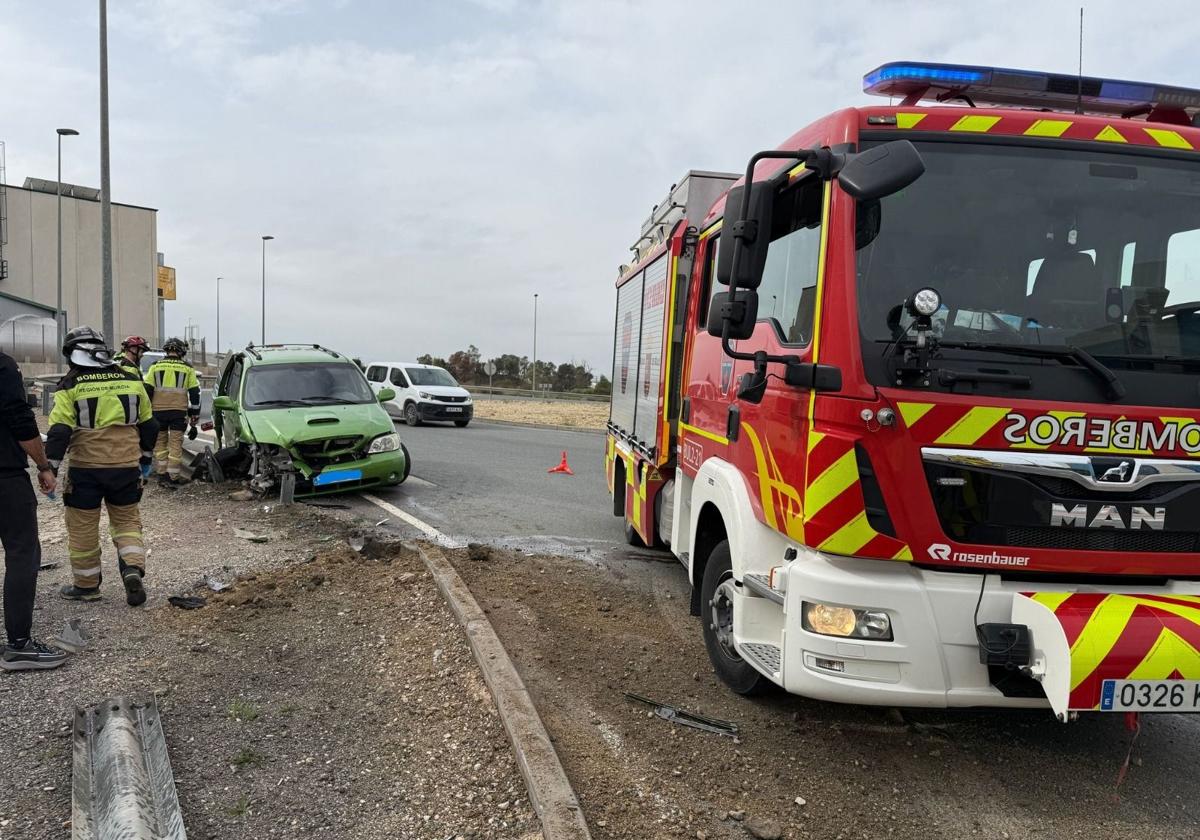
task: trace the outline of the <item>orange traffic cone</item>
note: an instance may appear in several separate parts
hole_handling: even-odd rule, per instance
[[[574,474],[568,464],[567,457],[567,452],[563,450],[562,454],[560,464],[555,467],[549,469],[547,473],[560,473],[568,475],[572,475]]]

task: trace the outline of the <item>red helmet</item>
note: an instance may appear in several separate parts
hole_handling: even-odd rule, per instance
[[[145,339],[139,336],[132,335],[125,338],[121,345],[122,349],[140,349],[144,351],[149,349],[149,345]]]

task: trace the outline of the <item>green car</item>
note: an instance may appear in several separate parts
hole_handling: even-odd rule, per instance
[[[407,478],[410,470],[409,456],[381,402],[394,398],[391,392],[374,393],[357,365],[350,358],[319,345],[251,345],[226,359],[213,402],[213,421],[219,450],[214,457],[225,479],[245,474],[252,488],[262,493],[278,486],[281,500],[399,484]]]

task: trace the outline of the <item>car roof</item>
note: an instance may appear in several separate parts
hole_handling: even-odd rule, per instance
[[[336,363],[355,364],[349,357],[331,350],[320,348],[254,346],[240,352],[247,364],[253,366],[275,364],[316,363]]]
[[[374,361],[367,363],[368,367],[374,366],[397,367],[410,367],[436,369],[445,369],[438,366],[414,362],[380,361]]]

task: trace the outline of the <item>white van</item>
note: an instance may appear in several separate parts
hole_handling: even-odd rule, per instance
[[[385,410],[395,418],[401,418],[410,426],[417,426],[426,421],[450,421],[460,428],[468,426],[473,414],[473,404],[469,392],[460,386],[450,373],[443,368],[411,362],[372,362],[365,367],[366,378],[376,393],[384,388],[392,388],[396,394],[392,401],[383,403]]]

